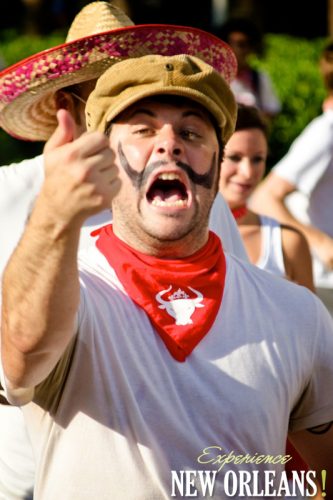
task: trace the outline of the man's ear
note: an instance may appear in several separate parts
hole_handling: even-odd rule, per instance
[[[75,110],[74,99],[72,95],[68,92],[62,90],[58,90],[55,94],[55,102],[57,110],[61,109],[65,109],[69,111],[73,117],[74,115],[75,117]]]
[[[85,117],[84,112],[84,108],[80,109],[75,98],[71,93],[64,90],[58,90],[55,94],[55,102],[57,110],[64,109],[71,115],[74,120],[76,126],[76,130],[75,137],[77,137],[86,131]]]

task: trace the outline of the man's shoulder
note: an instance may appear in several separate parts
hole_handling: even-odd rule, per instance
[[[43,165],[43,156],[42,154],[32,158],[23,160],[19,162],[14,162],[7,165],[2,165],[1,168],[8,169],[20,170],[22,168],[41,168]]]
[[[227,269],[226,292],[230,287],[230,293],[236,293],[243,296],[245,301],[247,296],[248,306],[261,310],[267,314],[274,314],[289,317],[295,317],[299,314],[312,317],[313,321],[321,308],[321,304],[318,298],[310,290],[303,286],[294,283],[283,277],[275,275],[247,262],[245,262],[231,255],[227,255]]]
[[[331,153],[333,145],[333,111],[326,112],[312,120],[295,139],[287,152],[270,171],[288,180],[292,179],[292,183],[299,184],[300,178],[307,179],[309,175],[316,180],[321,177],[323,171],[330,163],[332,155]],[[318,168],[320,164],[322,168]]]
[[[306,126],[297,138],[296,140],[302,139],[307,140],[310,138],[319,139],[323,140],[323,133],[325,138],[331,138],[331,133],[333,125],[333,110],[329,110],[319,115],[311,120]]]
[[[0,187],[1,189],[10,187],[11,185],[15,185],[19,182],[24,182],[25,185],[31,185],[40,184],[44,177],[44,169],[43,156],[39,155],[31,159],[25,160],[0,167]]]
[[[95,238],[92,238],[92,242],[88,245],[81,247],[78,254],[78,262],[82,283],[88,284],[88,288],[94,288],[99,283],[103,283],[102,289],[105,291],[105,284],[109,285],[113,288],[116,286],[122,288],[115,272],[106,259],[98,249],[95,243]]]
[[[39,156],[38,157],[18,163],[0,167],[0,246],[1,250],[0,257],[0,272],[2,272],[9,258],[17,244],[23,232],[26,222],[34,204],[35,199],[40,190],[44,177],[43,157]]]

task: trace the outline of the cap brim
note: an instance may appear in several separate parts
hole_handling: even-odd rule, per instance
[[[143,56],[148,54],[171,55],[184,54],[196,56],[212,66],[229,82],[235,77],[237,66],[235,55],[227,44],[212,34],[196,28],[170,25],[136,25],[96,34],[54,47],[27,58],[0,72],[0,126],[16,138],[34,141],[43,141],[48,139],[56,127],[56,111],[53,97],[56,90],[85,81],[96,79],[111,65],[124,59]]]

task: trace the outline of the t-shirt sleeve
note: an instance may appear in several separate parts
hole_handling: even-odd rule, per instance
[[[317,184],[324,174],[332,161],[333,145],[333,111],[329,111],[314,120],[308,125],[293,143],[285,156],[273,167],[272,171],[278,176],[291,183],[299,191],[308,196],[312,193]]]
[[[248,259],[243,242],[241,238],[239,230],[234,218],[226,202],[220,193],[218,193],[215,199],[211,210],[209,222],[209,229],[217,234],[221,240],[225,252],[230,253],[243,260],[248,261]]]
[[[0,167],[0,274],[2,273],[24,230],[25,225],[34,205],[36,197],[39,192],[44,179],[44,170],[43,157],[39,156],[30,160],[25,160],[20,163]]]
[[[71,361],[75,349],[76,335],[70,342],[58,362],[44,381],[34,387],[15,389],[10,388],[1,365],[0,386],[1,387],[0,396],[13,405],[22,406],[33,401],[37,402],[43,405],[44,408],[51,409],[51,407],[57,406],[62,387],[66,379],[67,374],[70,367]]]
[[[35,388],[33,400],[36,403],[49,411],[54,412],[56,411],[62,395],[72,364],[73,359],[75,355],[77,343],[80,341],[80,334],[81,324],[86,314],[86,310],[85,291],[81,280],[80,306],[76,317],[75,334],[59,360],[46,379]]]
[[[300,398],[292,412],[290,420],[290,426],[289,430],[293,432],[302,430],[329,422],[333,420],[333,321],[327,310],[318,298],[314,296],[315,302],[316,328],[313,335],[312,364],[311,375]]]

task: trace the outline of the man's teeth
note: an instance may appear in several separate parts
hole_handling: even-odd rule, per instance
[[[180,180],[180,176],[174,173],[163,173],[158,176],[158,179],[165,180]]]
[[[179,207],[186,206],[187,202],[188,201],[180,199],[173,201],[166,201],[159,199],[155,199],[153,200],[152,200],[151,204],[155,206],[159,206],[168,207],[177,206]]]

